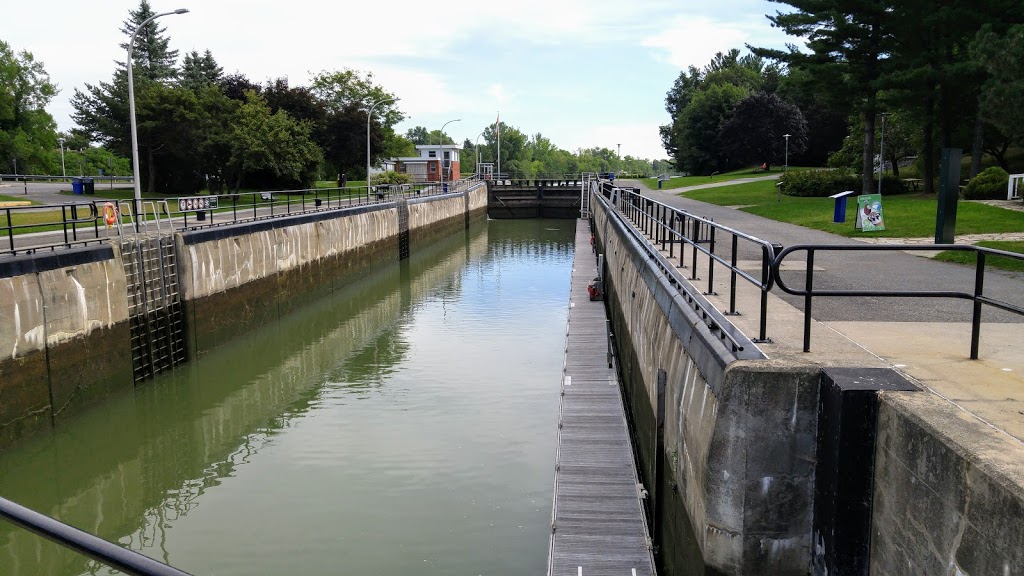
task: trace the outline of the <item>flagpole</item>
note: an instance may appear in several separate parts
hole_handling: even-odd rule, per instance
[[[498,178],[501,178],[501,167],[500,160],[501,156],[500,151],[500,110],[497,117],[496,129],[497,139],[497,166]]]

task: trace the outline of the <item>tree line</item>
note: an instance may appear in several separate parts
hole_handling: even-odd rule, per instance
[[[125,51],[130,38],[138,29],[132,62],[142,188],[150,192],[184,194],[200,191],[223,192],[255,187],[284,189],[310,187],[315,180],[332,180],[344,172],[350,180],[365,178],[367,109],[372,102],[391,100],[375,107],[370,129],[372,164],[382,159],[415,154],[414,144],[443,142],[454,143],[450,137],[418,126],[400,135],[393,129],[404,117],[393,94],[374,81],[373,74],[347,69],[320,72],[306,86],[294,86],[284,77],[257,83],[241,73],[226,74],[211,51],[186,53],[180,62],[165,29],[154,22],[138,27],[155,13],[147,0],[142,0],[122,24]],[[75,89],[71,101],[76,129],[58,135],[55,122],[45,108],[58,91],[41,65],[27,50],[19,53],[0,40],[0,156],[20,163],[20,173],[60,173],[60,148],[65,148],[69,173],[95,174],[102,170],[123,174],[130,173],[131,140],[126,62],[116,62],[110,79]],[[531,177],[620,170],[644,175],[670,169],[666,163],[631,157],[617,158],[615,152],[604,147],[565,152],[539,133],[529,137],[515,127],[501,123],[501,172],[514,176]],[[478,151],[482,161],[497,163],[497,126],[486,127],[480,147],[468,139],[463,143],[462,172],[475,172]]]
[[[916,0],[772,0],[790,9],[768,17],[771,25],[804,42],[781,50],[750,46],[746,56],[738,48],[718,55],[704,68],[691,67],[681,73],[665,97],[671,122],[660,129],[663,142],[676,168],[700,175],[752,164],[784,163],[787,143],[790,163],[854,168],[861,174],[863,191],[873,190],[872,175],[879,160],[897,168],[908,157],[915,157],[927,192],[933,191],[941,147],[962,147],[971,155],[970,177],[979,173],[983,154],[988,153],[1005,169],[1010,169],[1007,151],[1024,143],[1024,17],[1017,0],[950,1],[938,4]],[[885,159],[877,160],[882,115],[886,118]]]

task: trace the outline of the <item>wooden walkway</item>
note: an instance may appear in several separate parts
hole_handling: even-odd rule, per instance
[[[597,275],[597,265],[590,242],[589,223],[578,219],[576,234],[559,424],[548,576],[653,576],[655,572],[644,513],[639,498],[638,484],[623,403],[615,371],[609,367],[606,317],[603,302],[588,300],[587,286]]]

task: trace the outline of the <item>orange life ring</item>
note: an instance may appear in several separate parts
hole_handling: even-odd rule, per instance
[[[104,203],[104,219],[106,224],[108,228],[112,226],[116,223],[117,217],[117,210],[114,204],[110,202]]]

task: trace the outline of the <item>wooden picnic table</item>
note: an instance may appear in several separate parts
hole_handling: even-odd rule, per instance
[[[919,186],[923,181],[923,179],[917,178],[904,178],[903,181],[912,187],[912,189],[916,192]]]

